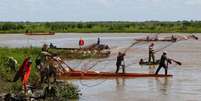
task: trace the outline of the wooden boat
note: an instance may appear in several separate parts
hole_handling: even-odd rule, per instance
[[[55,35],[55,32],[42,33],[38,33],[26,32],[25,35]]]
[[[143,38],[135,39],[137,41],[164,41],[175,42],[181,40],[186,40],[191,39],[198,40],[199,38],[197,36],[193,35],[171,35],[173,36],[163,37],[158,38],[158,36],[152,37],[153,36],[148,36]]]
[[[53,45],[50,45],[50,48],[53,49],[54,52],[59,52],[66,53],[66,51],[69,56],[69,52],[72,56],[74,54],[78,54],[82,56],[82,55],[87,56],[91,56],[93,55],[94,57],[101,58],[105,58],[109,56],[110,56],[111,53],[109,49],[111,49],[107,46],[109,45],[106,45],[102,44],[98,45],[93,44],[82,48],[59,48]]]
[[[103,50],[108,50],[111,48],[107,45],[103,44],[97,45],[99,44],[93,44],[86,46],[82,48],[59,48],[55,46],[52,44],[51,43],[50,48],[54,49],[63,50],[100,50],[98,51]]]
[[[171,77],[174,75],[170,75],[158,74],[159,75],[144,73],[119,73],[105,72],[89,71],[85,72],[79,71],[70,71],[72,72],[67,72],[59,76],[62,78],[78,79],[98,79],[109,78],[124,77],[136,78],[143,77]]]

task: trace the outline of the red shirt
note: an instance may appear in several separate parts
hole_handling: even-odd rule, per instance
[[[84,41],[85,40],[81,39],[79,41],[79,46],[83,46],[84,45]]]

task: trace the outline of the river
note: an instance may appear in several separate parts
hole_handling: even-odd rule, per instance
[[[167,78],[120,78],[108,79],[86,80],[69,80],[78,86],[82,94],[79,101],[200,101],[201,97],[201,40],[186,40],[184,41],[180,41],[173,44],[169,42],[157,42],[155,48],[159,49],[168,45],[170,47],[163,49],[168,52],[168,56],[182,62],[182,66],[171,64],[169,67],[168,73],[173,75],[173,77]],[[67,33],[63,34],[57,34],[53,36],[28,36],[21,34],[10,34],[0,35],[0,47],[27,47],[31,46],[35,47],[42,46],[42,44],[47,43],[47,44],[52,43],[58,47],[78,47],[78,41],[81,36],[86,42],[86,44],[91,44],[97,41],[97,37],[101,37],[101,43],[108,44],[111,48],[112,53],[110,57],[111,61],[106,61],[100,62],[91,70],[104,71],[109,71],[114,72],[116,68],[115,67],[115,60],[116,56],[119,51],[124,51],[128,46],[132,44],[134,38],[144,37],[147,34],[137,33],[119,33],[121,34],[114,33],[110,34],[110,33],[95,34],[91,33]],[[125,58],[127,67],[126,68],[126,72],[133,72],[154,73],[156,68],[155,67],[141,66],[137,65],[140,58],[146,58],[148,49],[147,50],[148,45],[146,42],[141,44],[137,45],[128,50]],[[78,68],[85,69],[84,66],[87,62],[96,63],[97,59],[89,59],[85,60],[73,60],[67,61],[69,65]],[[158,59],[162,53],[162,50],[155,55]],[[168,34],[162,34],[158,36],[168,36]],[[164,69],[159,72],[164,74]],[[201,34],[197,34],[198,37],[201,38]]]

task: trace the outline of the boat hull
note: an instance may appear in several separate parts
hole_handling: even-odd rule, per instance
[[[153,40],[152,39],[148,40],[144,39],[134,39],[137,41],[164,41],[171,42],[176,42],[174,40],[170,39],[161,39],[157,40],[153,39]]]
[[[99,72],[91,71],[85,72],[75,71],[73,72],[68,72],[61,75],[60,76],[61,78],[72,79],[99,79],[106,78],[104,79],[109,78],[124,77],[132,78],[147,77],[171,77],[174,75],[167,75],[161,74],[155,75],[155,74],[139,73],[119,73],[103,72]]]

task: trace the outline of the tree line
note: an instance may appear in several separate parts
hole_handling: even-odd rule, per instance
[[[175,32],[184,33],[197,33],[201,32],[201,21],[181,21],[167,22],[163,21],[163,22],[158,21],[154,21],[134,22],[130,22],[114,21],[116,22],[111,21],[108,21],[104,22],[0,22],[0,33],[16,33],[35,32],[51,32],[62,33],[75,32],[88,33],[92,32],[97,33],[102,33],[106,32],[111,33],[124,33],[122,32],[129,33],[177,33]]]

